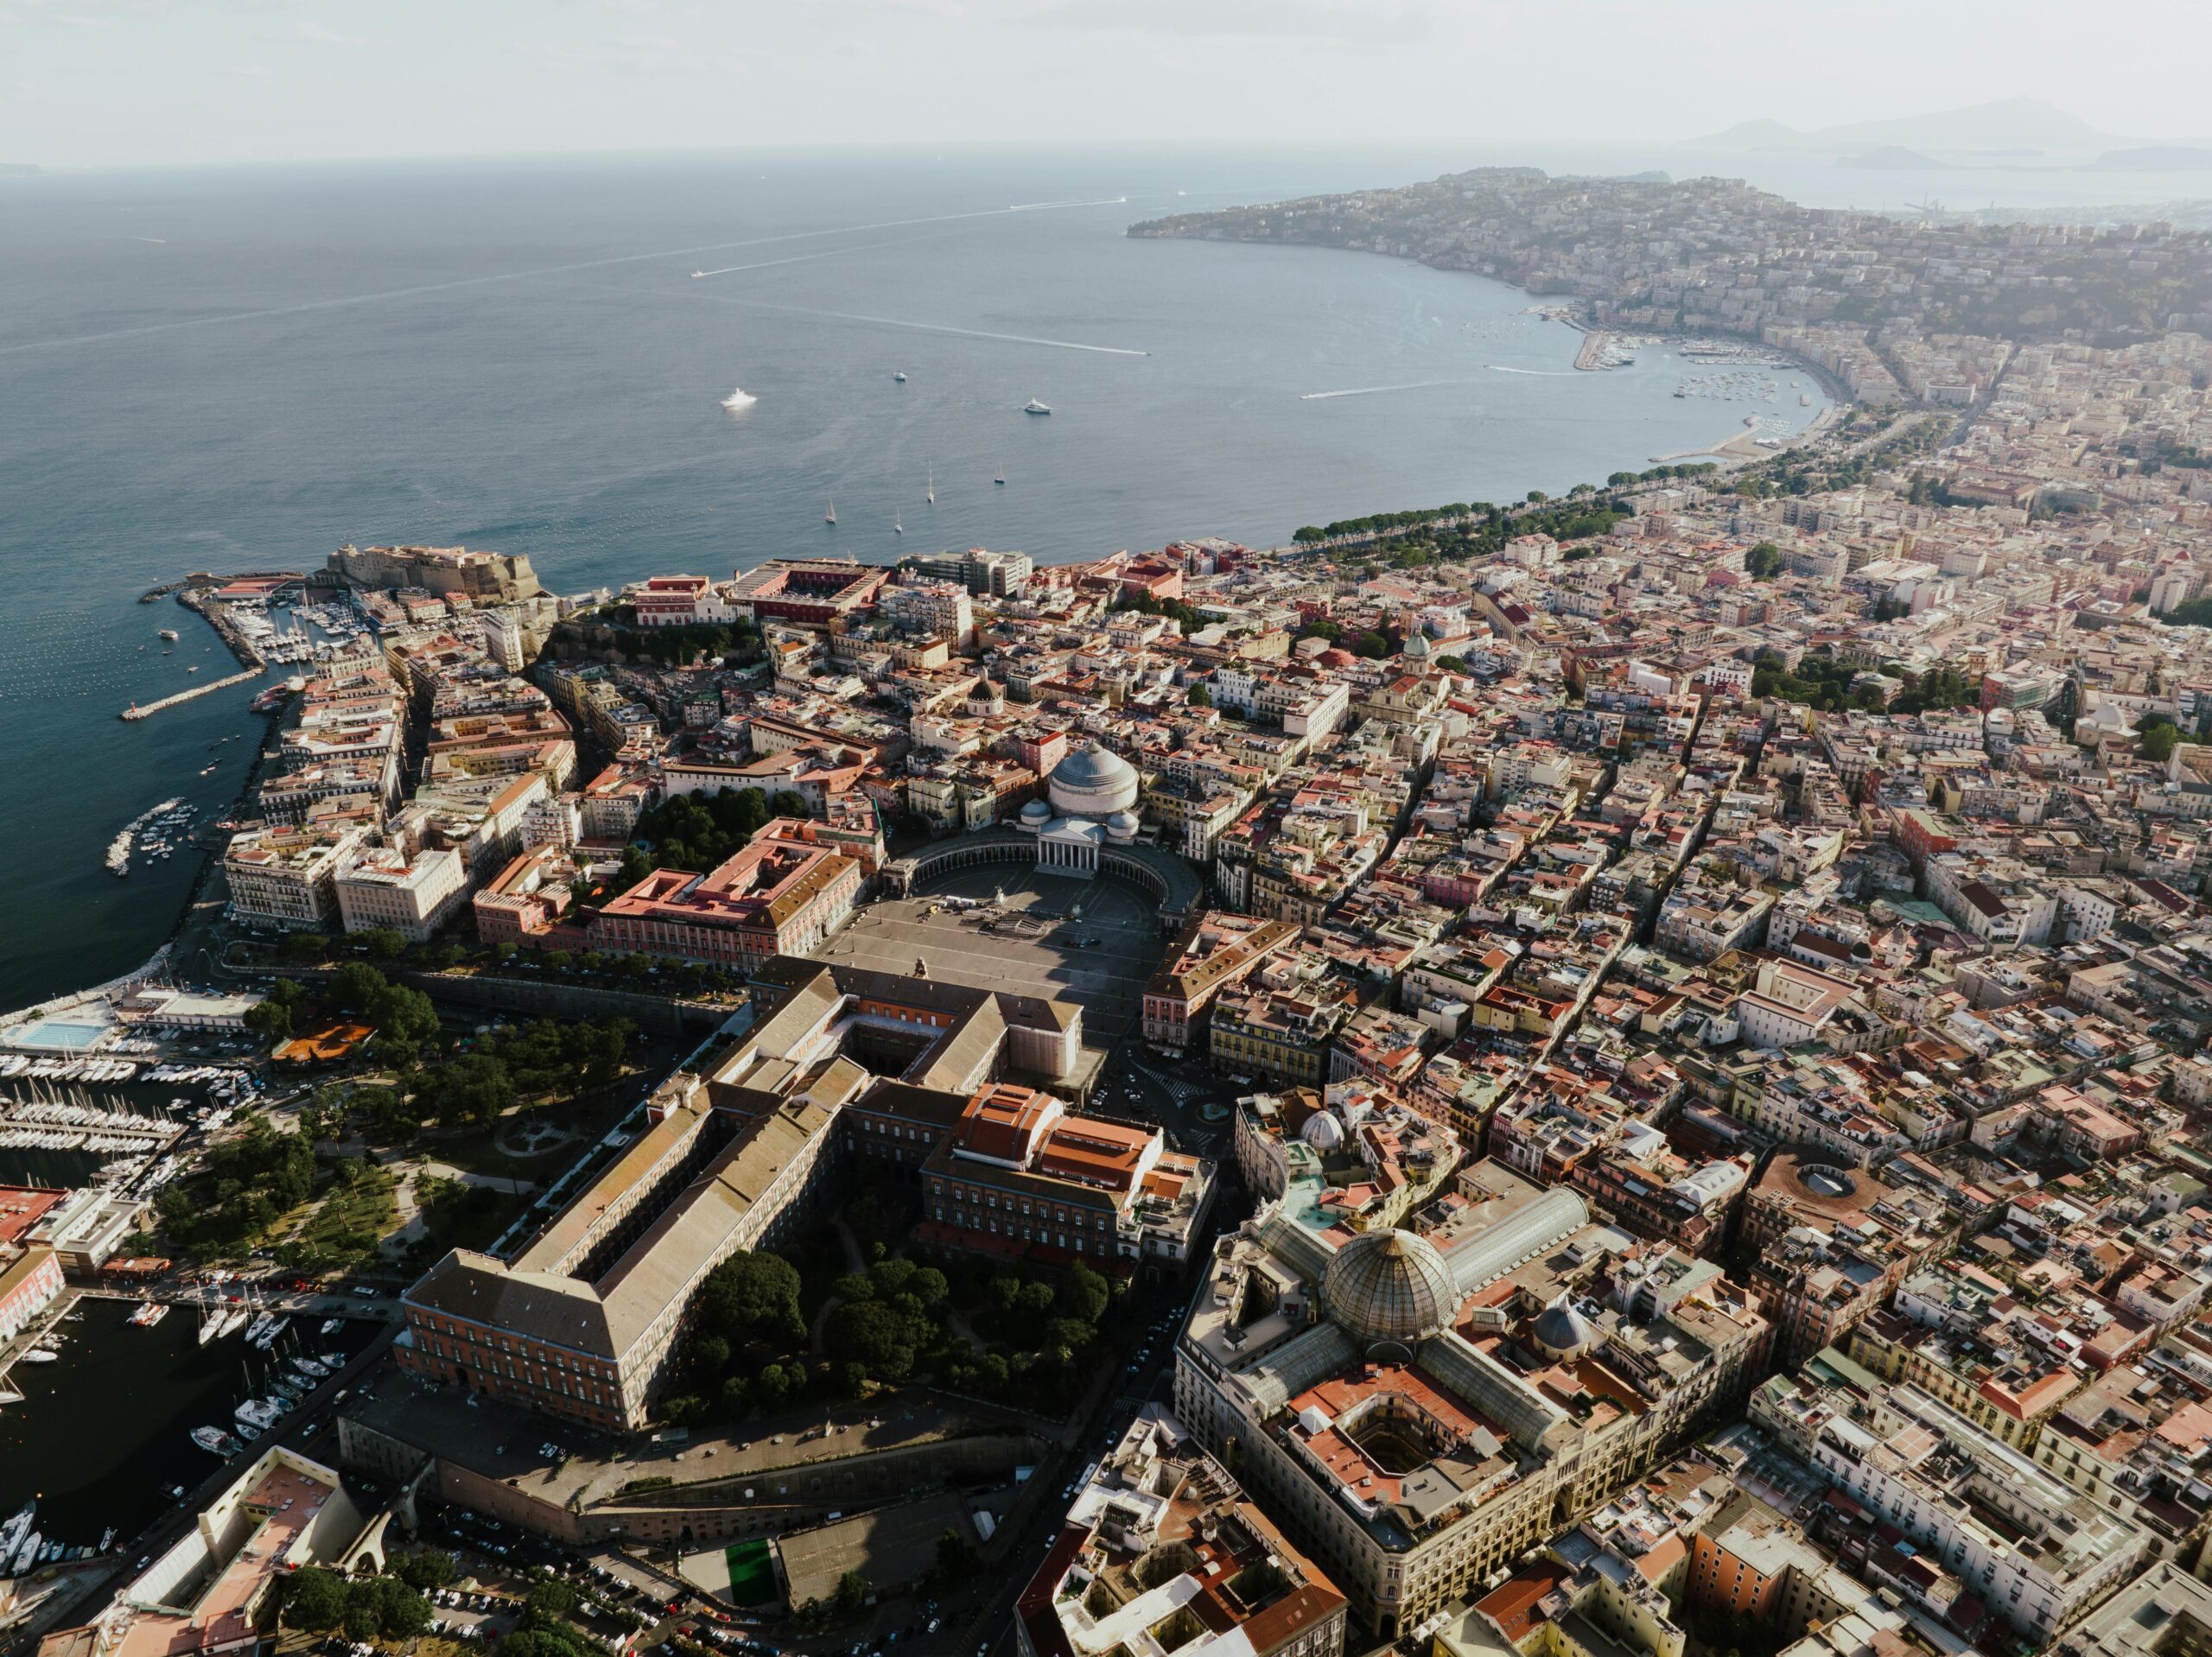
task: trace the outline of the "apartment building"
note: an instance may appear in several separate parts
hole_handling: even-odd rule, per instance
[[[412,942],[427,942],[465,903],[468,895],[467,872],[460,853],[448,848],[423,847],[410,852],[397,845],[358,848],[335,873],[334,886],[344,927],[348,932],[375,929],[390,929]]]

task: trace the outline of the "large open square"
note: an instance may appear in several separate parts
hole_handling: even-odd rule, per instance
[[[908,974],[919,959],[933,978],[983,988],[1007,989],[1071,1001],[1084,1007],[1086,1045],[1110,1051],[1138,1029],[1143,990],[1165,949],[1154,899],[1107,876],[1089,880],[1045,874],[1014,864],[957,870],[926,880],[921,893],[866,905],[815,954],[818,959]]]

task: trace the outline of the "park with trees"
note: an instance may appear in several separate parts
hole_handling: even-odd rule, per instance
[[[881,1239],[866,1245],[869,1263],[855,1271],[833,1224],[786,1255],[766,1251],[739,1254],[715,1269],[702,1290],[681,1379],[664,1411],[674,1425],[730,1422],[807,1403],[864,1397],[880,1388],[923,1381],[958,1394],[1050,1413],[1072,1407],[1094,1379],[1103,1328],[1115,1316],[1122,1292],[1079,1261],[1063,1273],[963,1260],[949,1269],[891,1253]]]

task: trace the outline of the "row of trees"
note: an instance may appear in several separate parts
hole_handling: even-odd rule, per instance
[[[1298,545],[1314,545],[1347,537],[1386,536],[1394,531],[1446,528],[1468,518],[1487,518],[1494,521],[1518,512],[1520,506],[1502,506],[1478,501],[1453,503],[1435,508],[1389,511],[1332,521],[1325,525],[1303,525],[1294,532],[1292,541]],[[1641,484],[1702,476],[1718,470],[1715,461],[1656,466],[1640,472],[1616,471],[1608,477],[1606,487],[1616,491]],[[1597,486],[1583,483],[1568,492],[1570,501],[1596,495]],[[1551,498],[1540,491],[1531,491],[1522,505],[1541,505]]]
[[[452,1578],[453,1562],[449,1554],[408,1557],[393,1561],[393,1573],[355,1580],[321,1567],[306,1566],[283,1579],[282,1621],[289,1626],[312,1631],[341,1630],[352,1641],[408,1639],[425,1632],[431,1621],[430,1606],[421,1590]],[[437,1576],[435,1563],[426,1568],[415,1564],[420,1559],[443,1562],[443,1576]]]

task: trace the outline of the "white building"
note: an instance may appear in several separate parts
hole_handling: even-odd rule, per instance
[[[1754,1394],[1751,1418],[1802,1447],[1826,1479],[1940,1559],[1997,1616],[2040,1645],[2132,1576],[2148,1540],[2142,1530],[2092,1502],[2033,1460],[1915,1386],[1890,1384],[1859,1401],[1836,1391],[1808,1392],[1778,1376]]]
[[[349,932],[383,928],[396,931],[412,942],[426,942],[465,902],[468,894],[467,871],[458,852],[424,848],[410,854],[397,848],[380,847],[361,850],[336,876],[335,887],[344,928]]]
[[[338,870],[360,844],[367,830],[357,825],[336,830],[277,826],[234,835],[225,854],[224,866],[232,919],[256,929],[315,930],[329,924],[337,916],[335,879]]]

